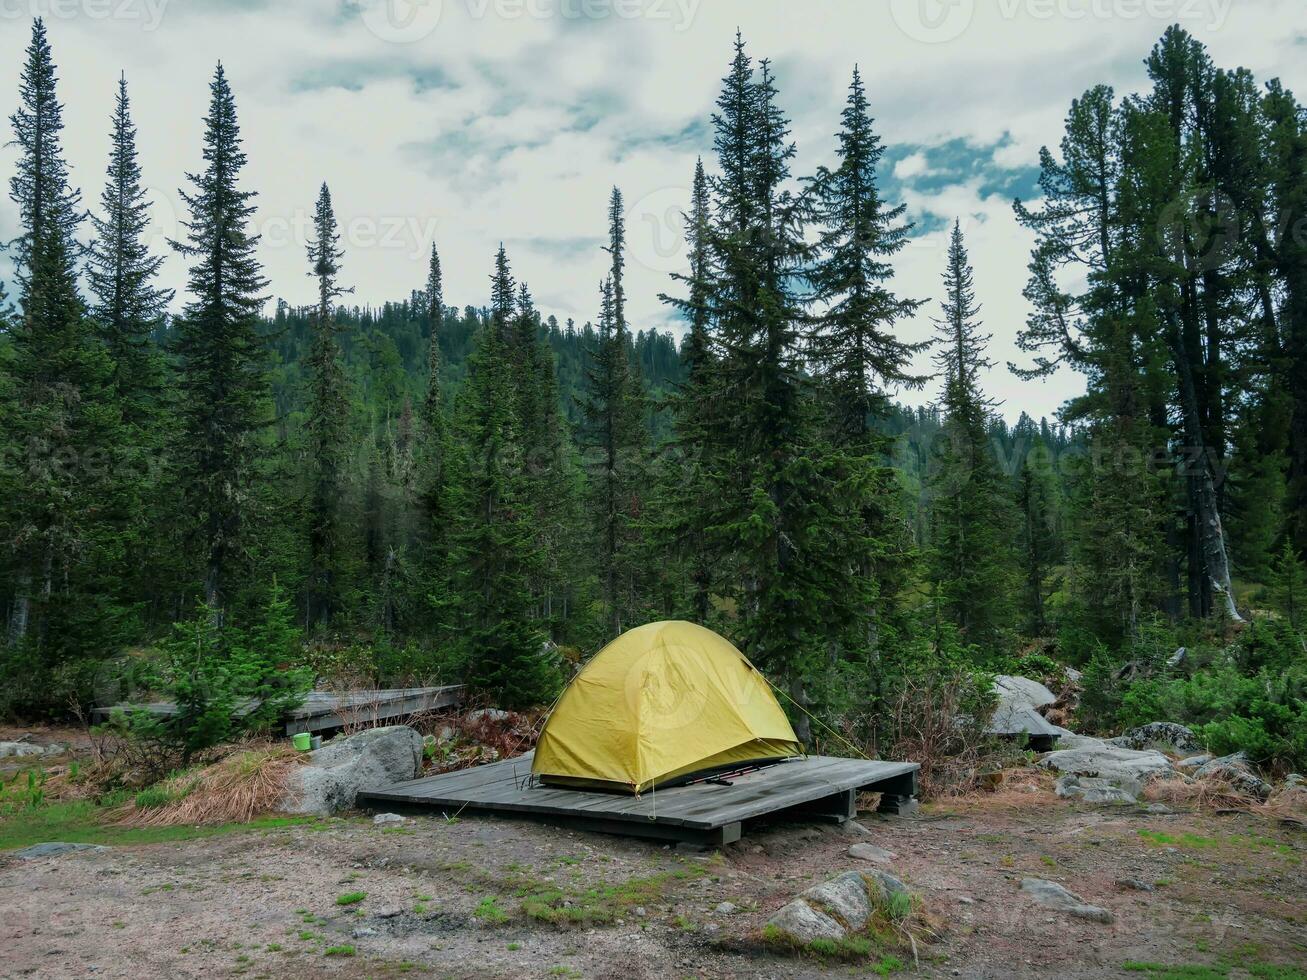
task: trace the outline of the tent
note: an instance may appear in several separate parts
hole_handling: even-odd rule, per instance
[[[709,629],[685,621],[663,621],[635,628],[614,639],[588,662],[564,692],[544,726],[535,751],[532,771],[545,783],[638,792],[693,774],[802,754],[802,748],[765,678],[730,642]]]

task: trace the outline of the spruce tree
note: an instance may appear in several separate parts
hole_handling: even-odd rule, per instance
[[[814,299],[825,308],[817,319],[812,342],[813,354],[834,403],[834,423],[839,439],[866,449],[873,422],[885,415],[891,392],[899,387],[919,388],[925,379],[911,372],[912,357],[928,344],[905,342],[893,332],[896,324],[914,314],[923,301],[900,298],[887,288],[894,271],[889,260],[905,246],[913,224],[901,222],[907,205],[887,206],[880,195],[876,170],[885,150],[875,131],[862,81],[855,67],[839,134],[838,165],[834,170],[820,169],[812,185],[821,226],[819,255],[809,274],[815,289]]]
[[[532,584],[542,562],[533,529],[525,467],[525,451],[513,344],[517,293],[502,244],[496,258],[490,319],[480,331],[468,363],[469,375],[459,394],[457,417],[461,458],[455,496],[457,503],[456,565],[461,630],[468,659],[468,682],[493,694],[501,704],[522,706],[549,702],[561,681],[557,669],[541,650],[545,635],[534,622]]]
[[[17,464],[5,467],[2,512],[10,532],[4,585],[9,613],[8,634],[10,645],[33,654],[35,661],[9,660],[4,687],[12,684],[11,695],[36,708],[60,693],[49,688],[50,669],[68,658],[109,653],[120,639],[125,611],[121,604],[122,528],[131,515],[124,491],[122,422],[111,386],[113,366],[88,316],[78,290],[76,229],[81,217],[78,193],[70,185],[61,143],[62,109],[56,93],[56,70],[43,21],[36,19],[21,72],[19,106],[11,118],[19,159],[10,186],[21,224],[16,244],[20,310],[11,332],[2,421]]]
[[[911,371],[912,357],[929,344],[904,342],[895,332],[896,325],[913,315],[923,302],[899,297],[890,290],[891,260],[905,245],[913,225],[903,222],[904,204],[891,207],[881,198],[876,171],[885,150],[874,129],[863,82],[855,67],[838,135],[838,164],[835,169],[820,168],[812,185],[816,218],[821,224],[818,253],[808,275],[821,311],[814,319],[810,344],[830,416],[831,438],[866,476],[866,492],[860,504],[867,550],[858,563],[861,576],[876,585],[878,596],[864,619],[865,634],[852,640],[854,647],[875,654],[881,621],[891,618],[894,596],[909,585],[911,547],[903,520],[898,477],[886,463],[891,442],[882,429],[893,391],[919,388],[925,380]]]
[[[609,274],[600,287],[601,304],[597,344],[587,353],[580,439],[591,477],[592,509],[596,519],[597,561],[609,639],[633,625],[641,604],[636,555],[640,530],[637,521],[645,482],[643,467],[646,445],[643,398],[637,375],[632,369],[629,329],[625,319],[624,256],[625,233],[621,193],[614,187],[609,206]]]
[[[136,147],[136,129],[131,116],[126,79],[120,77],[112,120],[111,145],[106,184],[100,199],[101,215],[91,214],[95,234],[89,247],[88,282],[96,301],[90,308],[114,365],[113,384],[126,421],[137,428],[137,439],[151,440],[162,394],[164,364],[153,340],[174,293],[155,284],[164,257],[150,254],[145,238],[149,218]]]
[[[450,453],[441,380],[442,363],[440,341],[444,320],[443,278],[438,250],[433,242],[429,258],[427,283],[424,295],[429,329],[427,355],[427,381],[418,424],[419,456],[418,492],[420,507],[420,525],[419,540],[423,555],[423,566],[419,581],[425,595],[425,603],[431,610],[438,626],[448,624],[451,598],[448,593],[448,561],[450,545],[449,480],[448,458]]]
[[[202,569],[202,593],[206,602],[217,609],[227,602],[248,543],[245,539],[260,455],[259,432],[268,422],[265,347],[259,332],[259,314],[266,285],[255,251],[259,238],[250,231],[254,192],[240,189],[239,178],[247,158],[241,147],[234,97],[221,64],[215,70],[203,143],[204,171],[187,175],[194,189],[180,193],[189,211],[185,241],[173,243],[180,255],[193,260],[188,277],[189,300],[177,322],[172,348],[177,363],[180,430],[174,455],[177,480],[189,521],[193,523]]]
[[[313,237],[306,248],[311,271],[317,282],[318,299],[313,314],[313,332],[308,361],[309,387],[307,423],[311,469],[309,503],[309,549],[310,571],[306,589],[306,622],[311,626],[327,624],[339,610],[342,570],[341,513],[348,453],[349,419],[348,385],[343,366],[334,304],[343,291],[336,280],[343,252],[329,189],[324,182],[315,207]]]
[[[660,467],[660,528],[670,550],[684,570],[687,588],[673,599],[673,608],[682,603],[691,619],[706,625],[711,609],[710,601],[716,563],[707,544],[708,521],[715,485],[711,386],[716,373],[710,306],[712,266],[711,242],[712,201],[702,159],[698,159],[692,179],[691,209],[685,216],[689,274],[674,276],[688,285],[688,297],[676,301],[663,294],[660,299],[676,306],[688,321],[688,331],[682,343],[679,357],[683,378],[668,400],[673,416],[674,434]]]
[[[1019,458],[1015,486],[1015,501],[1019,517],[1018,551],[1024,586],[1023,596],[1024,628],[1027,635],[1044,636],[1050,631],[1046,603],[1052,567],[1059,556],[1057,483],[1052,467],[1053,455],[1029,416],[1023,413],[1014,430]]]
[[[937,364],[944,379],[943,396],[944,428],[930,483],[932,512],[930,564],[938,617],[956,626],[963,640],[992,655],[1004,652],[1013,633],[1014,557],[1011,550],[1015,527],[1008,491],[990,445],[989,432],[993,404],[980,389],[978,373],[993,364],[984,353],[991,335],[982,333],[971,268],[959,222],[952,231],[943,283],[942,317],[937,320]]]
[[[754,661],[785,680],[796,703],[808,701],[809,679],[821,674],[833,641],[850,629],[867,608],[868,586],[855,571],[854,555],[866,546],[855,514],[845,503],[850,493],[848,460],[820,436],[817,403],[805,365],[804,326],[808,319],[807,298],[798,292],[800,279],[813,254],[803,229],[810,216],[807,200],[787,188],[794,153],[769,62],[761,62],[756,73],[739,37],[713,121],[720,174],[709,182],[715,203],[710,238],[713,261],[704,301],[721,355],[714,363],[711,387],[719,409],[712,417],[713,467],[722,477],[707,521],[714,558],[733,571],[729,595],[738,603],[739,639]],[[806,715],[799,714],[797,732],[806,738]]]

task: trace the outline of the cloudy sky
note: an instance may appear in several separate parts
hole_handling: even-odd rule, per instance
[[[1100,81],[1128,93],[1144,86],[1142,58],[1168,24],[1178,22],[1207,44],[1219,66],[1243,65],[1307,94],[1307,23],[1301,0],[295,0],[0,0],[0,111],[12,112],[22,51],[33,15],[45,16],[60,73],[68,158],[90,205],[100,194],[115,79],[125,71],[133,98],[143,170],[153,200],[157,248],[176,232],[183,174],[200,168],[201,125],[212,68],[221,59],[235,91],[249,161],[244,184],[259,192],[258,228],[272,293],[298,305],[313,297],[302,246],[319,182],[331,185],[347,251],[343,277],[365,304],[401,297],[421,285],[430,241],[440,245],[449,304],[484,304],[492,253],[501,239],[544,312],[585,321],[596,313],[607,195],[617,183],[628,205],[630,306],[634,326],[680,329],[656,297],[683,263],[679,221],[696,155],[711,163],[710,113],[738,26],[754,56],[772,59],[798,148],[798,175],[829,161],[850,71],[859,64],[887,150],[882,180],[890,201],[906,201],[917,232],[897,264],[897,289],[937,306],[946,227],[960,217],[970,245],[986,324],[995,335],[990,390],[1005,401],[1004,413],[1050,414],[1080,383],[1068,375],[1043,383],[1020,383],[1001,365],[1016,357],[1029,238],[1012,220],[1012,197],[1034,198],[1038,147],[1056,143],[1069,100]],[[13,236],[15,208],[0,201],[0,236]],[[184,265],[171,255],[165,265],[169,285],[182,286]],[[905,330],[916,339],[932,329],[925,309]],[[15,150],[0,148],[0,174],[11,174]],[[903,397],[917,403],[936,394],[929,389]]]

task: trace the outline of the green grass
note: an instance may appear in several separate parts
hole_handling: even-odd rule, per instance
[[[558,886],[550,883],[522,880],[514,893],[521,900],[523,913],[529,918],[561,926],[583,924],[606,924],[624,916],[633,907],[657,904],[674,884],[705,876],[708,872],[696,865],[685,869],[658,873],[644,878],[633,878],[617,884],[600,883],[596,886],[583,888]]]
[[[498,904],[497,898],[489,895],[481,900],[473,914],[479,920],[490,925],[498,925],[508,921],[508,915]]]
[[[58,841],[116,846],[171,842],[216,836],[245,831],[270,830],[318,822],[317,818],[309,816],[259,818],[250,822],[201,827],[190,826],[147,827],[141,828],[112,826],[102,823],[107,809],[89,801],[51,802],[32,807],[15,807],[8,800],[0,802],[0,851],[22,848],[41,842]]]
[[[353,957],[356,952],[355,947],[346,944],[328,947],[324,952],[324,955],[330,957]]]
[[[1140,829],[1137,834],[1146,841],[1159,845],[1180,846],[1198,849],[1208,849],[1220,846],[1222,842],[1217,839],[1189,833],[1171,834],[1155,831]]]
[[[335,903],[338,906],[351,906],[362,902],[367,896],[367,892],[358,891],[342,894],[336,898]]]
[[[1229,969],[1219,966],[1195,965],[1168,965],[1146,962],[1127,961],[1122,966],[1125,971],[1146,974],[1150,980],[1221,980],[1228,977]]]
[[[1129,961],[1123,964],[1123,969],[1130,972],[1144,974],[1151,980],[1224,980],[1229,977],[1232,967],[1236,966],[1258,980],[1307,980],[1307,973],[1298,967],[1243,961],[1231,963],[1228,957],[1222,957],[1223,961],[1215,965],[1188,964],[1174,965]]]

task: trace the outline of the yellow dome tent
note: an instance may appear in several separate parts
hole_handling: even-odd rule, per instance
[[[709,629],[685,621],[663,621],[634,628],[612,641],[590,660],[566,689],[544,726],[535,751],[532,770],[544,783],[596,787],[637,793],[685,775],[755,761],[784,758],[802,754],[802,748],[765,678],[730,642]]]

